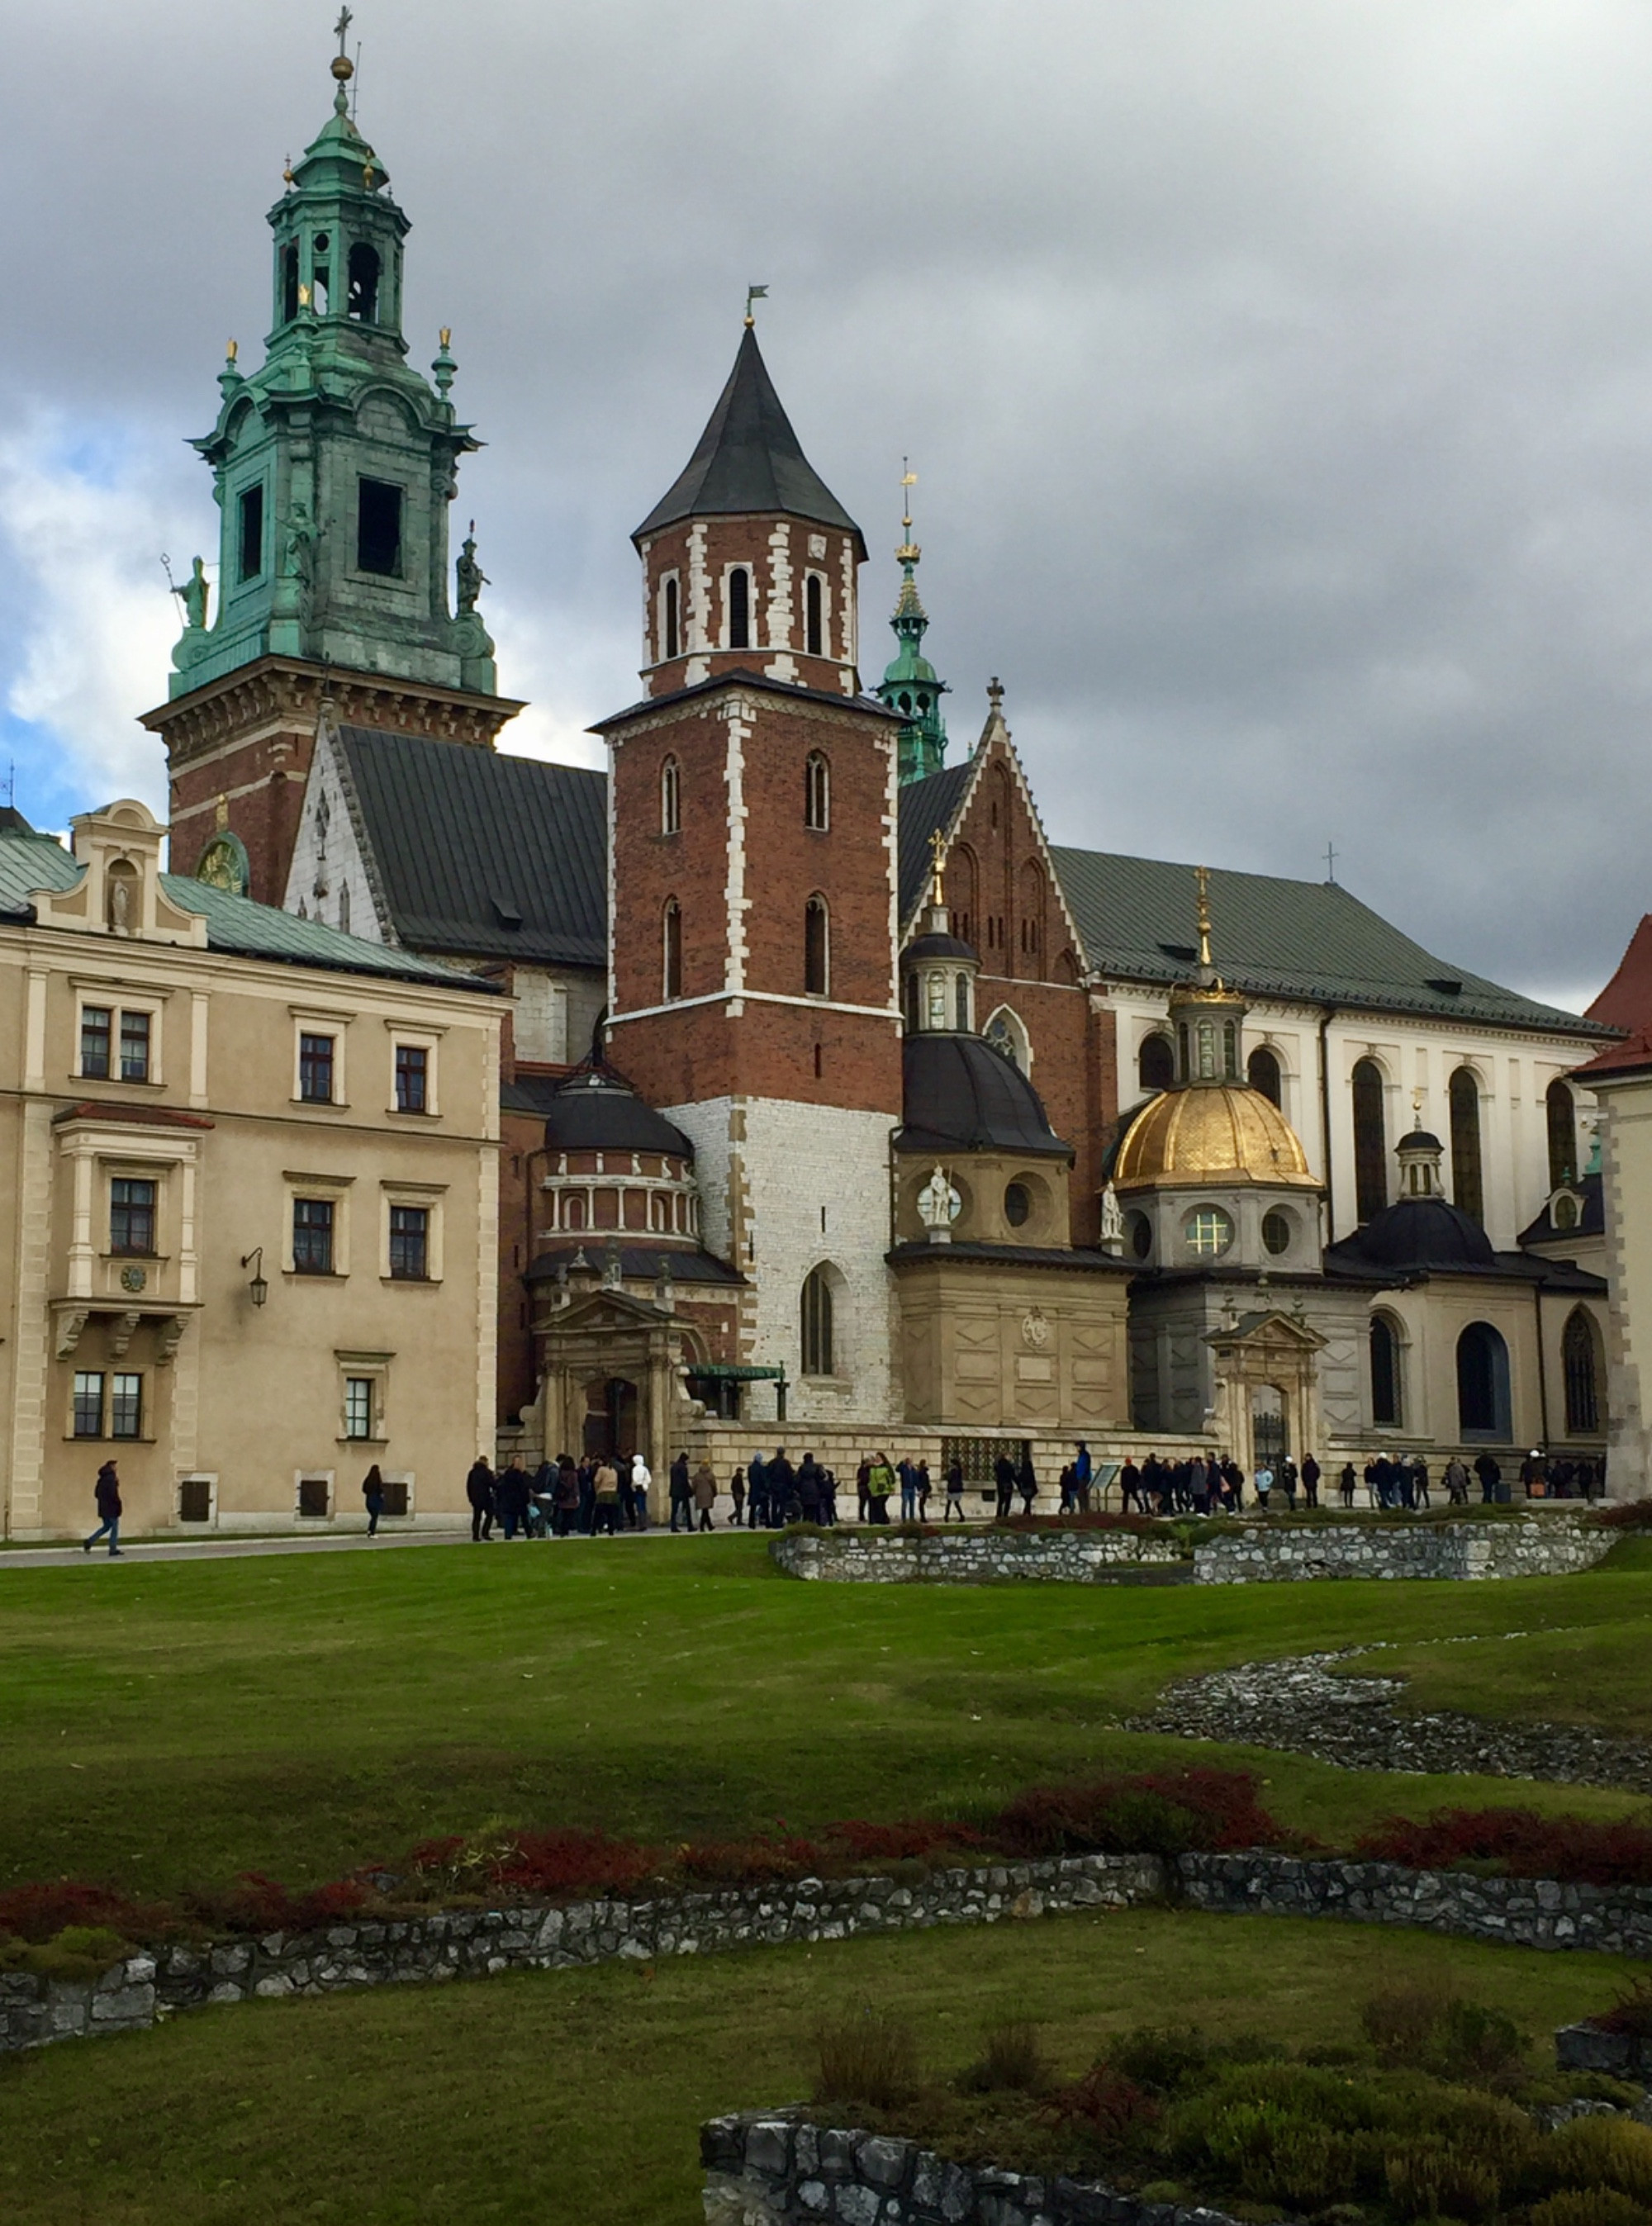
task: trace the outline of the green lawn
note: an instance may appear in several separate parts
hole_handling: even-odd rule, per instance
[[[1354,2040],[1358,2005],[1372,1991],[1431,1975],[1516,2016],[1545,2062],[1551,2028],[1615,1998],[1620,1976],[1609,1958],[1517,1950],[1339,1924],[1140,1911],[673,1962],[513,1977],[438,1989],[403,1989],[191,2013],[157,2032],[0,2060],[0,2216],[40,2226],[391,2226],[531,2217],[600,2226],[680,2226],[699,2216],[696,2126],[721,2110],[801,2099],[811,2083],[810,2034],[820,2019],[872,2000],[906,2016],[920,2032],[926,2068],[949,2072],[971,2059],[984,2023],[1029,2013],[1044,2022],[1061,2070],[1083,2069],[1103,2034],[1139,2022],[1200,2021],[1215,2032],[1259,2029],[1296,2045]]]
[[[391,1552],[0,1572],[0,1883],[67,1873],[160,1893],[257,1867],[302,1884],[397,1853],[420,1837],[486,1823],[582,1823],[661,1840],[906,1813],[999,1798],[1039,1777],[1237,1752],[1113,1732],[1177,1673],[1363,1641],[1397,1640],[1428,1703],[1586,1714],[1629,1727],[1649,1711],[1641,1651],[1652,1619],[1652,1549],[1621,1547],[1610,1567],[1577,1577],[1493,1584],[1349,1584],[1200,1588],[841,1587],[797,1583],[773,1572],[760,1537],[703,1539]],[[1418,1812],[1448,1799],[1515,1801],[1617,1815],[1638,1805],[1624,1797],[1491,1781],[1357,1776],[1279,1754],[1254,1755],[1277,1812],[1335,1838],[1394,1807]]]

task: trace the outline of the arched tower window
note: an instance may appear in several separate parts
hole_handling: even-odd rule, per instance
[[[965,972],[960,971],[956,977],[955,992],[955,1027],[960,1033],[969,1033],[971,1026],[971,1007],[969,976]]]
[[[350,317],[365,323],[377,323],[381,266],[378,251],[366,242],[357,241],[350,248],[348,261],[347,311]]]
[[[1565,1081],[1557,1078],[1548,1085],[1546,1099],[1550,1190],[1574,1182],[1578,1175],[1575,1105],[1573,1091]]]
[[[1382,1072],[1372,1059],[1358,1060],[1352,1072],[1351,1084],[1357,1220],[1362,1224],[1373,1220],[1388,1205],[1388,1173]]]
[[[674,659],[680,652],[679,582],[673,574],[664,583],[662,603],[662,651],[664,660]]]
[[[804,994],[823,996],[828,994],[829,973],[829,928],[828,907],[824,898],[817,894],[807,900],[804,919]]]
[[[1478,1224],[1484,1221],[1479,1084],[1471,1069],[1460,1067],[1451,1076],[1449,1097],[1453,1198],[1455,1205]]]
[[[1372,1421],[1378,1427],[1399,1427],[1402,1421],[1400,1339],[1393,1321],[1383,1314],[1374,1315],[1369,1330]]]
[[[680,767],[675,756],[668,756],[664,761],[661,771],[661,832],[666,835],[674,835],[680,831]]]
[[[819,576],[812,574],[808,576],[805,585],[805,646],[807,654],[818,656],[823,653],[823,584]]]
[[[1018,1015],[1007,1006],[1001,1007],[991,1015],[983,1032],[985,1040],[1026,1075],[1030,1073],[1031,1048],[1026,1029]]]
[[[834,1307],[832,1289],[824,1268],[816,1267],[804,1281],[801,1296],[801,1342],[802,1373],[805,1376],[832,1376],[835,1372]]]
[[[818,751],[809,754],[804,768],[804,824],[810,830],[824,830],[829,826],[829,765],[824,755]]]
[[[730,649],[745,650],[750,646],[750,575],[744,568],[734,568],[728,576],[728,645]]]
[[[1561,1339],[1567,1434],[1573,1436],[1598,1434],[1601,1428],[1599,1339],[1596,1324],[1588,1311],[1580,1305],[1570,1315]]]
[[[1144,1039],[1138,1053],[1138,1085],[1145,1091],[1161,1091],[1172,1086],[1175,1079],[1176,1062],[1174,1046],[1164,1034],[1153,1034]]]
[[[1509,1359],[1506,1343],[1499,1332],[1488,1323],[1470,1323],[1458,1338],[1456,1355],[1460,1434],[1464,1437],[1507,1443],[1511,1438]]]
[[[676,999],[682,995],[682,967],[683,941],[681,906],[673,896],[666,900],[663,914],[663,989],[665,1000]]]
[[[1277,1107],[1282,1107],[1282,1077],[1278,1056],[1268,1046],[1258,1046],[1250,1053],[1247,1064],[1247,1073],[1249,1084]]]
[[[290,240],[282,246],[279,256],[282,321],[289,323],[296,318],[299,307],[300,265],[298,243]]]

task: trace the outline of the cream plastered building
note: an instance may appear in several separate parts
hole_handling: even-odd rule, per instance
[[[467,1468],[493,1441],[499,999],[451,972],[160,869],[162,826],[130,800],[74,820],[72,851],[9,813],[0,827],[0,1254],[10,1268],[0,1311],[0,1497],[5,1536],[27,1540],[91,1530],[98,1468],[118,1461],[127,1530],[277,1530],[361,1523],[365,1470],[381,1467],[391,1519],[442,1522],[464,1510]]]

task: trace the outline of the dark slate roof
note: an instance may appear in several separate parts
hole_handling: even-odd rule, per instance
[[[906,1035],[903,1047],[903,1127],[893,1140],[896,1150],[949,1154],[963,1150],[998,1151],[1071,1160],[1073,1148],[1053,1134],[1036,1091],[1014,1064],[979,1037],[969,1034],[919,1033]]]
[[[639,699],[620,711],[592,723],[587,731],[602,735],[642,715],[651,715],[689,700],[732,688],[747,688],[787,698],[801,698],[828,705],[836,709],[851,709],[898,726],[903,723],[901,714],[891,711],[880,699],[862,693],[848,697],[838,691],[818,690],[738,666],[690,685],[658,696]]]
[[[1229,985],[1251,995],[1471,1020],[1604,1040],[1609,1032],[1600,1025],[1530,1000],[1437,958],[1338,885],[1217,869],[1209,876],[1217,964]],[[1188,952],[1197,944],[1194,868],[1172,862],[1052,846],[1052,856],[1093,969],[1114,977],[1169,983],[1185,978]]]
[[[592,1149],[645,1152],[693,1160],[693,1147],[688,1137],[650,1106],[616,1072],[602,1067],[585,1067],[561,1084],[547,1109],[545,1138],[547,1148],[560,1151]]]
[[[1356,1274],[1375,1269],[1407,1274],[1445,1269],[1481,1273],[1496,1272],[1496,1255],[1483,1228],[1462,1210],[1442,1198],[1405,1199],[1389,1205],[1353,1235],[1327,1248],[1324,1257],[1328,1274],[1344,1265]]]
[[[1541,1214],[1518,1236],[1517,1242],[1522,1248],[1529,1244],[1575,1241],[1604,1235],[1603,1175],[1598,1172],[1588,1173],[1566,1186],[1583,1200],[1578,1220],[1568,1228],[1559,1227],[1553,1219],[1553,1197],[1546,1201]]]
[[[606,965],[607,776],[602,771],[550,763],[440,741],[346,725],[338,735],[371,857],[396,935],[410,949],[601,968]]]
[[[743,1286],[747,1279],[736,1269],[702,1250],[690,1246],[679,1250],[657,1238],[647,1243],[622,1243],[618,1248],[622,1276],[632,1282],[655,1280],[667,1269],[672,1282]],[[601,1271],[609,1256],[605,1232],[589,1231],[556,1241],[537,1255],[522,1278],[529,1285],[555,1281],[560,1266],[571,1263],[582,1247],[588,1267]]]
[[[924,1261],[958,1261],[1132,1275],[1135,1265],[1096,1248],[1048,1248],[957,1241],[941,1245],[910,1240],[896,1245],[885,1256],[894,1267]]]
[[[638,540],[665,526],[694,517],[781,513],[853,532],[862,558],[866,552],[859,529],[806,460],[762,359],[753,328],[746,328],[729,378],[686,468],[632,536]]]
[[[408,951],[365,940],[181,874],[162,874],[160,885],[170,900],[206,919],[208,949],[229,954],[329,970],[380,976],[492,995],[498,986],[414,956]],[[30,890],[70,888],[83,870],[64,847],[49,836],[0,830],[0,919],[22,924],[34,919]]]
[[[899,909],[903,922],[914,913],[924,897],[932,862],[930,837],[936,830],[949,827],[968,783],[974,759],[966,759],[920,779],[903,785],[899,792]]]
[[[937,932],[924,935],[907,946],[902,955],[903,960],[915,964],[928,959],[960,959],[978,964],[977,955],[973,947],[950,934]]]

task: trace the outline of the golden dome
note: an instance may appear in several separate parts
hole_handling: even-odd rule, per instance
[[[1279,1110],[1258,1089],[1234,1084],[1187,1086],[1162,1091],[1135,1117],[1120,1148],[1112,1174],[1119,1192],[1151,1185],[1204,1186],[1215,1181],[1318,1188],[1301,1143]]]

